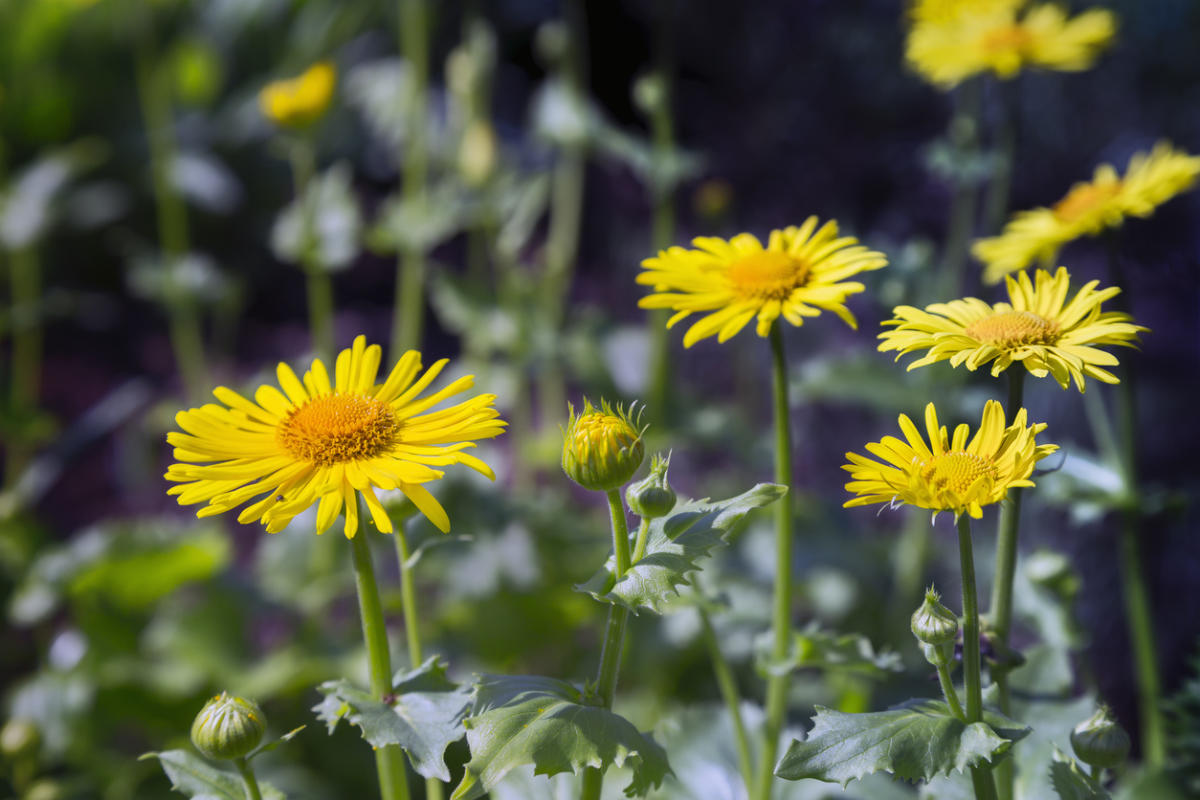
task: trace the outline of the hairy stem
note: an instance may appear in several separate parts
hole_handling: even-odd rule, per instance
[[[969,516],[963,513],[957,521],[962,581],[963,633],[963,661],[966,696],[966,723],[982,722],[982,689],[979,616],[970,522]],[[997,794],[990,767],[985,766],[971,767],[971,774],[976,800],[996,800]]]

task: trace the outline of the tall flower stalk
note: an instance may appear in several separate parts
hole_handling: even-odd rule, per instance
[[[963,628],[963,664],[966,699],[965,715],[967,724],[982,722],[982,691],[979,614],[970,523],[970,517],[964,514],[959,516],[957,523],[962,586]],[[970,769],[976,800],[996,800],[996,789],[990,767],[981,764]]]
[[[290,162],[295,196],[301,212],[303,244],[301,255],[301,265],[306,277],[306,283],[310,331],[314,353],[323,360],[332,358],[335,346],[333,289],[329,273],[320,262],[317,252],[318,247],[315,238],[315,210],[310,195],[310,186],[315,169],[315,154],[312,141],[303,131],[290,144]]]

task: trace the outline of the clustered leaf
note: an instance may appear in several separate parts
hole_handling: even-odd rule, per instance
[[[665,751],[648,734],[639,732],[630,722],[602,707],[588,702],[583,693],[567,682],[538,676],[512,676],[484,675],[478,680],[472,714],[464,721],[472,757],[451,800],[474,800],[488,791],[515,767],[532,764],[536,774],[549,776],[564,772],[578,773],[586,767],[629,766],[634,774],[624,793],[630,797],[645,795],[651,788],[659,786],[670,769]]]
[[[415,670],[397,675],[393,682],[393,694],[387,703],[343,679],[325,682],[317,688],[326,696],[314,709],[331,733],[343,718],[361,729],[363,737],[374,747],[398,745],[408,753],[415,770],[423,776],[449,782],[450,774],[444,759],[445,749],[464,735],[463,721],[471,704],[471,687],[457,685],[447,678],[445,666],[435,655]]]
[[[886,772],[906,780],[927,780],[954,770],[961,772],[972,766],[1000,761],[1014,743],[1028,734],[1030,729],[1000,714],[985,712],[984,721],[968,724],[953,716],[944,702],[931,700],[911,700],[882,712],[849,714],[818,706],[813,728],[804,742],[795,739],[776,767],[775,775],[790,780],[809,778],[846,785],[851,781],[875,772]]]
[[[739,495],[723,501],[697,500],[678,504],[670,515],[651,521],[646,554],[617,581],[615,573],[615,559],[610,557],[603,567],[586,582],[575,587],[601,601],[623,606],[636,613],[643,608],[662,614],[665,604],[677,596],[679,587],[691,583],[688,574],[700,569],[699,561],[718,545],[725,544],[737,525],[750,510],[769,505],[785,495],[786,487],[776,484],[762,483]]]

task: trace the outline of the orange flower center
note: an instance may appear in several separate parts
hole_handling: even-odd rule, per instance
[[[921,474],[922,481],[935,493],[950,491],[961,496],[981,477],[995,477],[995,467],[990,461],[980,456],[963,451],[951,451],[935,457],[922,465]]]
[[[1091,212],[1110,200],[1118,194],[1121,188],[1119,180],[1100,184],[1094,183],[1083,183],[1072,188],[1064,198],[1054,205],[1052,211],[1059,220],[1066,222],[1072,222]]]
[[[1008,24],[988,30],[982,38],[981,45],[984,51],[991,54],[1012,53],[1019,54],[1030,48],[1033,42],[1032,34],[1023,26],[1018,24]]]
[[[750,254],[731,264],[728,269],[728,277],[737,292],[747,298],[763,300],[782,300],[787,298],[793,290],[808,281],[809,265],[783,252],[767,250]]]
[[[1058,333],[1058,325],[1030,311],[1006,311],[975,321],[965,328],[966,335],[980,342],[1002,348],[1009,348],[1037,344],[1050,344],[1056,340]]]
[[[389,405],[373,398],[357,395],[334,394],[315,398],[290,413],[277,429],[276,437],[281,446],[298,459],[324,466],[371,458],[383,452],[395,442],[400,425]]]

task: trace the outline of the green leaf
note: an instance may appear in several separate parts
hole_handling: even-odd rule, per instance
[[[705,499],[680,503],[670,515],[651,521],[646,554],[617,581],[615,575],[615,559],[610,557],[606,564],[586,582],[575,587],[601,601],[621,605],[636,613],[642,608],[662,614],[667,602],[677,596],[679,587],[690,583],[688,573],[700,570],[699,562],[715,547],[725,543],[738,522],[751,510],[768,505],[785,495],[787,488],[777,484],[762,483],[736,497],[716,502]]]
[[[330,272],[348,267],[358,255],[363,224],[349,166],[339,162],[310,181],[303,196],[295,200],[281,212],[272,229],[271,245],[274,255],[281,261],[301,265],[312,265]]]
[[[931,700],[911,700],[885,711],[861,714],[846,714],[818,706],[814,727],[805,741],[794,741],[776,767],[775,775],[790,780],[809,778],[845,784],[879,770],[907,780],[924,780],[984,763],[995,763],[1010,749],[1013,743],[1029,733],[1029,729],[999,714],[985,712],[984,722],[966,724],[952,715],[944,702]]]
[[[156,758],[171,781],[173,790],[197,800],[246,800],[247,796],[241,777],[233,772],[219,769],[203,758],[187,750],[170,750],[170,751],[144,753],[139,759]],[[263,800],[284,800],[285,795],[273,787],[260,781],[259,786]]]
[[[845,671],[876,678],[904,670],[900,654],[887,650],[876,652],[871,642],[860,634],[836,634],[820,630],[816,622],[801,631],[794,632],[788,656],[784,661],[770,662],[770,634],[763,635],[757,644],[756,662],[762,671],[774,675],[787,673],[796,669],[809,668]]]
[[[1110,796],[1096,780],[1085,773],[1076,760],[1056,750],[1054,759],[1050,766],[1050,777],[1053,788],[1060,800],[1110,800]]]
[[[670,770],[665,751],[647,734],[640,733],[630,722],[608,710],[588,703],[581,692],[567,682],[536,676],[487,676],[479,678],[472,715],[465,720],[472,759],[466,766],[463,779],[452,795],[452,800],[472,800],[483,795],[515,767],[533,764],[538,775],[552,775],[568,771],[578,773],[586,767],[630,766],[634,776],[624,791],[627,796],[641,796],[660,784]]]
[[[285,734],[277,739],[265,744],[260,747],[247,757],[247,761],[275,749],[281,745],[291,740],[306,728],[306,725],[302,725]]]
[[[324,683],[317,688],[326,696],[314,709],[331,733],[342,718],[359,727],[365,739],[374,747],[398,745],[407,751],[416,771],[423,776],[449,782],[450,774],[444,760],[445,749],[464,735],[463,721],[471,702],[470,687],[456,685],[447,678],[445,665],[434,655],[417,669],[396,676],[393,682],[393,703],[382,702],[344,679]]]

